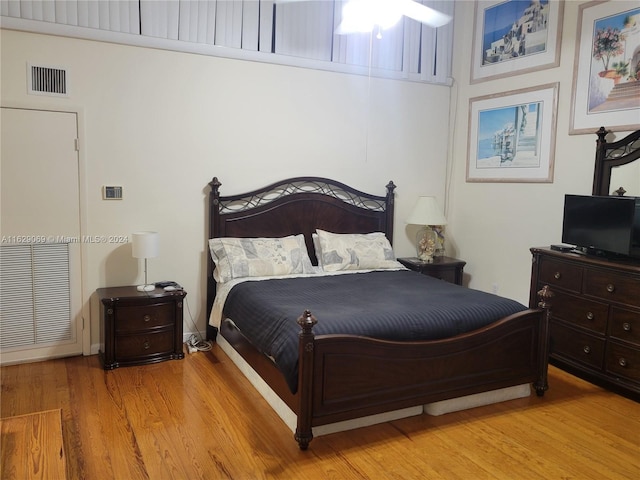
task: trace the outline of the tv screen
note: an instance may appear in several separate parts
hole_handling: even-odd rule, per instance
[[[637,212],[636,203],[640,201],[633,197],[565,195],[562,242],[596,252],[600,251],[630,256],[635,249],[638,239],[634,231],[638,226],[634,225]]]

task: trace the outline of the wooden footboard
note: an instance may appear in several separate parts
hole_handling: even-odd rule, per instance
[[[332,335],[314,336],[313,330],[316,320],[310,312],[305,312],[298,321],[301,327],[299,350],[300,355],[298,392],[299,398],[298,421],[295,437],[301,449],[306,449],[312,438],[312,427],[486,391],[532,382],[538,395],[543,395],[547,387],[547,335],[551,292],[546,287],[540,292],[541,300],[540,309],[525,311],[508,317],[479,330],[447,339],[427,342],[391,342],[362,337]]]

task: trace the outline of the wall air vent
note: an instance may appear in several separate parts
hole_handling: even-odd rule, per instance
[[[27,76],[28,80],[28,93],[39,95],[61,96],[68,97],[68,81],[66,69],[32,65],[29,64]]]

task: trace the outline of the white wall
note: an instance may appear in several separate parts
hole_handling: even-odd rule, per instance
[[[472,1],[461,1],[456,3],[455,32],[454,87],[457,91],[456,104],[452,106],[452,114],[455,118],[455,129],[451,132],[452,138],[453,175],[451,179],[449,237],[453,244],[451,251],[468,262],[465,268],[466,280],[470,287],[491,292],[495,286],[500,294],[528,304],[531,263],[530,247],[561,243],[561,232],[564,194],[591,194],[595,155],[596,127],[593,134],[569,135],[573,73],[579,6],[587,2],[565,1],[560,61],[559,67],[470,85],[470,71],[474,9]],[[554,183],[466,183],[467,143],[469,98],[547,84],[560,82],[556,137]],[[621,138],[627,133],[618,131],[617,138]]]
[[[305,175],[332,177],[367,192],[383,195],[389,179],[396,183],[395,249],[398,256],[414,255],[413,232],[403,223],[418,195],[436,195],[444,202],[450,88],[297,68],[5,30],[1,30],[1,97],[3,105],[80,111],[81,116],[83,185],[86,197],[83,201],[84,235],[129,235],[136,230],[157,230],[161,236],[161,257],[149,260],[149,281],[175,279],[187,289],[189,310],[200,329],[204,330],[206,261],[205,225],[207,184],[215,175],[221,180],[223,194],[241,193],[286,177]],[[142,283],[142,267],[131,256],[130,244],[85,245],[84,299],[86,312],[90,295],[99,287]],[[69,70],[70,97],[66,98],[26,95],[26,63],[64,68]],[[102,201],[102,185],[124,185],[123,201]],[[97,315],[93,311],[91,340],[94,350],[99,338]],[[195,330],[185,314],[185,331]],[[462,254],[473,254],[465,247]]]

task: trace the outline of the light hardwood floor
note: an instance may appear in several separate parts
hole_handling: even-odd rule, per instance
[[[0,417],[6,417],[60,408],[69,479],[260,479],[264,478],[307,479],[636,479],[640,478],[640,404],[594,386],[557,369],[550,367],[550,388],[543,398],[531,397],[436,417],[423,415],[356,430],[315,438],[306,452],[300,451],[289,430],[245,379],[217,345],[211,352],[190,354],[184,359],[145,366],[122,368],[106,372],[101,369],[97,356],[62,359],[0,368],[2,391]]]

